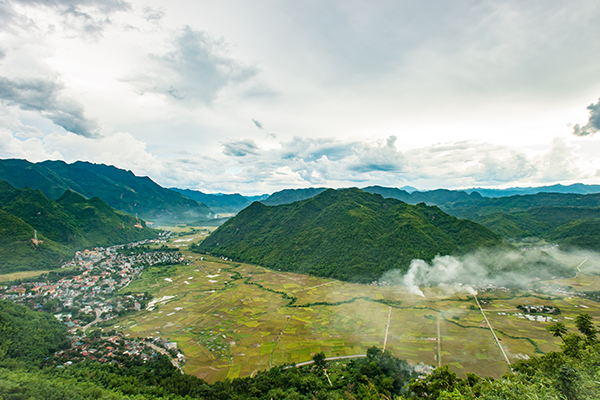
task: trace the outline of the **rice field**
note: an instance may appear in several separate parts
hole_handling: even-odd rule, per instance
[[[153,303],[145,310],[115,322],[130,337],[161,337],[177,343],[187,360],[182,369],[209,382],[250,375],[277,365],[299,363],[311,360],[313,355],[322,351],[328,357],[363,355],[370,346],[384,347],[398,357],[416,364],[447,365],[460,375],[470,372],[497,377],[508,371],[508,366],[473,297],[465,294],[448,295],[435,288],[424,288],[425,298],[410,294],[404,287],[384,287],[361,285],[302,275],[272,271],[258,266],[222,260],[183,251],[192,264],[173,268],[169,276],[152,276],[133,283],[128,287],[128,291],[151,291],[155,297]],[[555,317],[574,331],[573,319],[581,311],[587,312],[597,320],[600,316],[598,304],[586,299],[521,293],[481,292],[478,297],[490,323],[494,328],[501,345],[511,362],[559,349],[560,340],[547,333],[546,328],[551,322],[531,321],[519,316],[518,305],[541,304],[559,307],[561,314]],[[578,280],[584,284],[589,279],[580,273]]]

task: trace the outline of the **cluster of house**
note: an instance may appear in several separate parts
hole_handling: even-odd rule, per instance
[[[560,310],[556,307],[547,306],[543,305],[520,305],[516,307],[518,308],[529,314],[535,314],[539,313],[550,314],[560,314]]]
[[[177,264],[183,262],[184,258],[179,252],[173,251],[166,252],[156,251],[143,252],[129,255],[118,252],[122,245],[105,248],[99,248],[77,252],[73,260],[63,265],[64,269],[71,268],[76,274],[68,274],[54,282],[48,280],[35,282],[24,282],[10,286],[0,287],[0,298],[21,302],[28,300],[37,300],[45,302],[51,299],[59,300],[64,308],[76,307],[85,312],[100,309],[102,313],[118,311],[122,308],[118,299],[106,300],[110,295],[127,286],[132,281],[141,275],[145,267],[160,264]],[[153,242],[162,242],[157,240],[144,240],[127,246],[141,246]],[[132,304],[132,308],[140,309],[140,305]]]
[[[512,313],[498,312],[498,315],[505,315],[517,317],[521,319],[526,319],[530,321],[545,322],[557,322],[559,321],[551,316],[538,315],[534,315],[519,313]]]
[[[145,360],[160,350],[169,349],[159,338],[151,340],[152,345],[140,340],[128,339],[117,333],[108,338],[86,338],[83,332],[94,323],[106,321],[129,312],[144,309],[152,297],[147,294],[126,294],[116,296],[116,292],[126,287],[143,272],[143,268],[158,264],[167,265],[185,262],[184,257],[177,251],[124,251],[155,243],[166,243],[166,238],[164,234],[161,238],[105,248],[97,248],[77,252],[74,258],[62,266],[63,270],[59,274],[47,274],[44,281],[21,282],[13,285],[0,287],[0,299],[6,299],[50,312],[69,327],[72,334],[72,348],[58,353],[57,357],[65,361],[61,365],[75,362],[79,359],[88,358],[102,362],[120,362],[129,356],[138,356]],[[174,354],[179,360],[183,360],[183,355]]]
[[[171,343],[159,338],[133,339],[128,338],[119,332],[113,332],[112,335],[105,337],[85,337],[73,336],[71,340],[71,346],[69,349],[60,351],[55,353],[48,362],[57,365],[68,366],[88,359],[102,363],[115,363],[122,364],[134,358],[140,359],[146,361],[160,353],[166,354],[170,350],[174,353],[179,363],[185,361],[185,357],[177,351],[176,343]]]

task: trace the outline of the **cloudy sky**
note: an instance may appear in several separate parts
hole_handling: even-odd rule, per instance
[[[422,189],[525,186],[559,183],[600,183],[600,47],[600,1],[578,1],[352,1],[237,1],[11,0],[0,0],[0,158],[80,160],[110,164],[149,176],[161,185],[197,189],[207,192],[269,193],[283,188],[365,186],[375,184],[398,187],[409,185]]]

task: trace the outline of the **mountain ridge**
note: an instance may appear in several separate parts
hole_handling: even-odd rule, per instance
[[[5,181],[0,181],[0,273],[28,270],[35,270],[58,267],[60,262],[73,255],[75,251],[91,247],[112,245],[157,237],[157,232],[145,226],[145,222],[136,218],[113,209],[98,197],[87,199],[73,191],[67,191],[56,202],[45,196],[41,190],[28,188],[17,189]],[[33,240],[35,234],[38,238],[37,242]]]
[[[445,213],[437,207],[431,207],[424,204],[412,205],[393,199],[385,199],[379,195],[367,193],[355,188],[334,190],[329,188],[315,197],[289,204],[268,206],[256,201],[220,227],[194,249],[228,257],[236,260],[259,264],[274,269],[315,275],[356,282],[369,283],[377,279],[386,271],[393,269],[407,270],[411,261],[416,258],[431,260],[435,255],[466,252],[484,246],[499,246],[503,244],[500,237],[488,229],[471,221],[460,220]]]
[[[181,222],[193,221],[214,216],[213,212],[205,205],[194,200],[188,198],[177,192],[164,188],[153,181],[148,177],[138,177],[131,172],[113,166],[80,161],[70,164],[60,161],[46,161],[35,163],[19,159],[0,160],[0,178],[19,188],[29,187],[42,190],[47,197],[56,200],[67,190],[72,190],[87,198],[100,197],[110,206],[120,211],[152,221]]]

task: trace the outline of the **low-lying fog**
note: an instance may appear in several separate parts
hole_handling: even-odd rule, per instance
[[[500,250],[481,250],[462,256],[436,256],[430,263],[416,258],[412,261],[408,271],[404,273],[398,270],[390,271],[384,274],[380,280],[380,284],[408,286],[410,292],[416,295],[425,296],[419,287],[426,286],[435,286],[446,289],[448,293],[465,293],[476,294],[476,289],[490,285],[508,287],[528,288],[536,281],[575,276],[579,271],[587,274],[600,272],[600,254],[590,251],[564,251],[555,248],[547,250],[518,250],[514,251]]]

